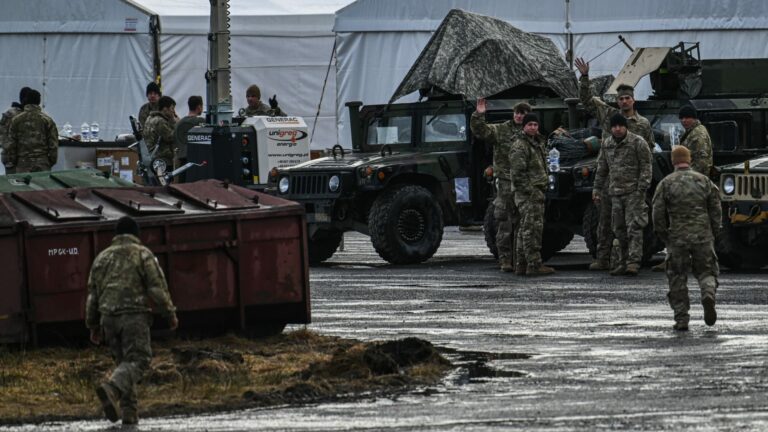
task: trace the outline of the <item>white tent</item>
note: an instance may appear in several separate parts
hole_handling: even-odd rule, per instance
[[[621,34],[634,46],[672,46],[682,41],[700,41],[702,58],[756,58],[768,56],[768,3],[760,0],[645,0],[641,2],[630,0],[540,0],[535,3],[503,0],[359,0],[337,12],[334,30],[337,36],[337,94],[339,143],[346,147],[351,147],[345,102],[356,100],[369,104],[386,103],[448,11],[456,8],[500,18],[523,30],[550,37],[564,53],[571,46],[576,56],[591,59],[618,41],[617,35]],[[630,53],[620,44],[592,62],[591,75],[616,74]],[[637,89],[638,99],[651,93],[648,82],[641,82]],[[400,101],[417,100],[415,94]]]
[[[186,115],[186,99],[193,94],[205,96],[210,4],[208,0],[8,0],[0,21],[0,52],[4,61],[0,67],[3,84],[0,95],[7,105],[17,100],[20,87],[27,86],[41,90],[44,108],[60,126],[69,121],[77,133],[81,123],[99,122],[102,139],[111,140],[118,134],[130,132],[129,115],[137,116],[139,107],[145,102],[145,86],[159,72],[164,93],[175,98],[179,115]],[[334,44],[333,26],[334,12],[353,0],[294,0],[287,2],[272,0],[230,0],[231,26],[232,90],[234,110],[245,105],[245,87],[254,83],[260,85],[264,101],[275,93],[283,110],[290,114],[304,116],[312,130]],[[332,65],[312,146],[316,148],[330,147],[336,143],[335,120],[335,69]]]

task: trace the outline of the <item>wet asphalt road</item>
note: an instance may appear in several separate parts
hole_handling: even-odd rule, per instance
[[[559,270],[556,275],[533,279],[500,273],[484,246],[482,233],[447,230],[438,255],[419,266],[390,266],[377,257],[365,236],[347,234],[344,248],[325,265],[311,270],[313,324],[309,328],[322,333],[374,341],[417,335],[443,348],[458,367],[438,385],[388,398],[371,398],[350,402],[253,410],[190,418],[142,419],[140,430],[408,430],[484,431],[489,430],[642,430],[653,431],[768,430],[768,379],[766,357],[768,350],[768,272],[722,273],[718,295],[718,323],[713,327],[704,326],[696,281],[691,281],[691,332],[672,332],[672,313],[666,302],[666,276],[645,269],[637,278],[614,277],[585,270],[589,259],[578,237],[567,250],[549,262]],[[47,425],[47,429],[99,430],[109,426],[105,421]],[[41,430],[38,425],[21,430]]]

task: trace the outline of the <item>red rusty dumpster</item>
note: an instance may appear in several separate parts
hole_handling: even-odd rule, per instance
[[[288,323],[309,323],[310,315],[306,225],[303,206],[215,179],[163,187],[88,187],[0,192],[0,342],[27,342],[38,336],[86,334],[83,321],[89,269],[96,255],[110,244],[117,219],[126,215],[134,217],[141,225],[141,239],[156,255],[166,275],[172,298],[178,309],[182,330],[217,332],[230,329],[267,333],[279,332]]]

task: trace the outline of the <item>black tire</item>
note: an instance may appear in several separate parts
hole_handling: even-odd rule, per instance
[[[733,270],[746,269],[760,269],[768,264],[768,258],[765,253],[765,249],[764,244],[753,246],[748,244],[742,240],[740,230],[758,229],[749,227],[735,228],[726,220],[715,244],[719,263]]]
[[[498,250],[496,244],[496,235],[497,227],[495,217],[494,218],[495,206],[493,199],[489,203],[485,214],[483,228],[486,244],[489,250],[495,259],[498,259]]]
[[[597,256],[598,240],[599,212],[599,208],[593,203],[589,203],[584,212],[582,222],[582,231],[585,242],[590,254],[594,259]]]
[[[433,256],[441,243],[443,232],[443,221],[442,212],[433,195],[424,187],[413,185],[401,185],[385,191],[374,201],[369,214],[369,231],[374,248],[383,259],[394,264],[413,264],[422,262]]]
[[[564,227],[557,225],[551,225],[545,223],[542,237],[541,256],[542,262],[546,262],[548,260],[558,252],[563,249],[569,244],[575,234]]]
[[[342,240],[343,232],[341,231],[329,230],[318,230],[309,241],[308,252],[310,265],[316,265],[328,259],[334,254]]]

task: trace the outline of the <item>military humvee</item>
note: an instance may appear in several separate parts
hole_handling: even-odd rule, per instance
[[[475,107],[459,98],[411,103],[363,106],[358,102],[348,103],[354,152],[346,152],[337,146],[332,155],[289,168],[273,171],[269,181],[268,192],[305,204],[310,237],[309,244],[310,262],[317,263],[330,258],[339,246],[343,231],[356,231],[369,235],[378,254],[388,262],[400,264],[418,263],[430,258],[440,245],[444,226],[482,224],[493,188],[483,172],[492,162],[492,155],[483,142],[476,142],[469,129],[469,118]],[[533,102],[545,125],[559,124],[566,110],[562,100],[551,98]],[[487,121],[507,121],[512,115],[512,106],[521,100],[496,99],[488,102]],[[574,234],[567,231],[561,239],[548,233],[542,253],[545,259],[566,246]]]
[[[768,155],[739,163],[720,167],[720,188],[723,211],[723,228],[716,245],[719,262],[730,268],[737,269],[742,267],[753,268],[760,268],[768,265],[768,194]]]

